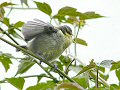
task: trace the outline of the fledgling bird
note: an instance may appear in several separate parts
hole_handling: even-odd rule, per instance
[[[36,19],[32,20],[34,21],[29,21],[25,24],[24,25],[22,28],[22,32],[24,36],[26,43],[27,41],[27,46],[28,50],[32,51],[35,54],[39,56],[45,60],[50,61],[51,61],[59,57],[64,51],[72,42],[72,31],[70,27],[66,25],[57,27],[55,27],[49,23],[46,23],[40,20]]]

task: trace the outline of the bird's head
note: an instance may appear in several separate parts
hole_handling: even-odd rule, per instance
[[[72,36],[72,31],[70,27],[66,25],[62,26],[59,26],[58,29],[60,29],[64,35],[67,35]]]

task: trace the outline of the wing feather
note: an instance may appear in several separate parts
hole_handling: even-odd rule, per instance
[[[35,37],[37,35],[45,31],[45,30],[48,31],[46,30],[50,31],[49,28],[49,27],[55,28],[49,23],[46,23],[40,20],[36,19],[32,20],[34,21],[29,21],[25,24],[24,25],[22,28],[22,32],[26,41],[28,41]],[[47,26],[48,28],[46,28]]]

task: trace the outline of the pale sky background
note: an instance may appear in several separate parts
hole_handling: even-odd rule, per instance
[[[88,64],[91,59],[94,59],[96,63],[97,62],[101,62],[103,60],[112,60],[116,61],[120,60],[120,17],[120,0],[34,0],[36,1],[45,2],[51,5],[51,6],[53,10],[53,15],[56,14],[59,9],[64,6],[69,6],[77,8],[79,12],[93,11],[107,17],[103,18],[90,20],[87,21],[87,24],[79,34],[80,38],[85,39],[88,44],[87,48],[86,46],[78,45],[78,50],[77,48],[78,54],[78,58],[83,62],[87,64]],[[9,17],[13,23],[19,21],[24,21],[24,22],[37,18],[46,22],[50,21],[49,20],[49,17],[43,13],[37,10],[13,10],[9,16]],[[14,61],[14,65],[15,66],[11,65],[11,71],[10,69],[6,75],[0,63],[0,80],[1,80],[6,77],[11,77],[15,74],[16,70],[18,64],[17,61]],[[5,42],[0,41],[0,52],[1,50],[8,53],[12,53],[15,55],[20,55],[20,53],[16,53],[14,48],[9,45],[4,43]],[[1,90],[9,90],[11,87],[11,90],[17,90],[16,88],[9,84],[3,84],[0,86],[1,88]],[[26,80],[25,87],[25,88],[31,85],[37,84],[35,83],[36,79],[28,79],[30,80]],[[108,83],[114,83],[118,82],[115,78],[111,77],[108,81]],[[37,67],[32,67],[31,69],[32,73],[37,74],[39,74],[38,70],[33,70]],[[14,4],[15,3],[20,3],[19,0],[12,0]],[[10,1],[8,0],[1,0],[0,3],[6,1]],[[27,71],[29,72],[26,73],[31,75],[31,72]],[[28,3],[31,5],[32,7],[32,3]],[[34,3],[33,7],[36,7]],[[9,9],[5,9],[8,11],[9,11]],[[20,43],[23,44],[23,43],[24,42]],[[114,74],[112,73],[111,73],[112,75]]]

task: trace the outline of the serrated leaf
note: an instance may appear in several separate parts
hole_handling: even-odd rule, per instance
[[[116,72],[116,75],[119,81],[120,81],[120,69],[118,69],[114,72]]]
[[[120,68],[120,61],[116,62],[114,62],[113,61],[112,66],[110,70],[112,70],[110,71],[115,70]]]
[[[10,67],[10,63],[11,65],[12,63],[10,59],[10,57],[8,57],[8,56],[4,54],[0,54],[0,61],[3,65],[6,71],[7,72]]]
[[[82,45],[87,46],[87,44],[85,40],[78,38],[74,38],[73,41],[73,43],[81,44]]]
[[[38,9],[43,12],[50,16],[51,16],[52,12],[52,10],[49,4],[45,3],[46,2],[40,3],[42,2],[37,2],[35,1],[36,4]]]
[[[47,83],[38,83],[37,85],[28,87],[26,90],[54,90],[54,88],[56,85],[57,84],[52,81],[47,81]]]
[[[22,90],[25,82],[24,78],[18,77],[20,78],[7,78],[6,80],[11,84],[17,88],[17,89]]]
[[[28,0],[20,0],[22,5],[24,4],[29,7],[28,2]]]
[[[14,24],[14,27],[18,28],[23,26],[25,24],[23,23],[25,22],[19,21],[18,22]]]
[[[4,16],[3,23],[7,26],[9,26],[10,25],[9,18],[5,18]]]
[[[16,4],[6,2],[2,2],[4,3],[0,4],[0,8],[2,8],[10,5],[14,5]]]
[[[31,60],[29,59],[30,60],[26,60],[29,58],[24,58],[26,59],[21,60],[21,62],[18,67],[18,72],[17,70],[16,76],[18,74],[22,74],[29,70],[35,63]]]

